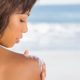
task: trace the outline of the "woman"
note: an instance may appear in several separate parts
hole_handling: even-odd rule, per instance
[[[45,65],[40,65],[38,60],[34,58],[26,56],[25,58],[25,56],[18,53],[7,50],[6,48],[10,48],[16,43],[18,43],[20,38],[22,38],[22,33],[24,33],[28,31],[26,21],[26,19],[28,19],[29,14],[33,6],[36,1],[37,0],[0,0],[0,80],[44,80],[45,76]]]

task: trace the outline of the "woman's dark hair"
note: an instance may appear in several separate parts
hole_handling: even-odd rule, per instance
[[[36,1],[37,0],[0,0],[0,34],[2,34],[6,28],[9,22],[9,19],[11,15],[12,14],[17,10],[21,11],[22,14],[29,10],[31,10],[31,9]]]

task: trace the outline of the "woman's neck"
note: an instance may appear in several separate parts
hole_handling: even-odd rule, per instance
[[[7,48],[1,45],[0,46],[0,53],[3,52],[7,52],[9,50]]]
[[[14,52],[5,47],[1,45],[0,46],[0,55],[7,55],[13,53],[14,53]]]

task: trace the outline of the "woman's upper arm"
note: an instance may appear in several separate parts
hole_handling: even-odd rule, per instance
[[[30,58],[29,57],[26,61],[26,64],[24,65],[25,67],[24,66],[25,70],[25,75],[24,73],[25,77],[25,80],[41,80],[40,77],[40,67],[38,61]]]

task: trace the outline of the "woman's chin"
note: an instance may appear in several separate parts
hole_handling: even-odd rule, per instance
[[[14,43],[9,44],[11,43],[5,45],[3,46],[7,48],[11,48],[16,44]]]
[[[5,45],[3,44],[1,45],[7,48],[10,48],[14,46],[12,45]]]
[[[0,45],[1,45],[7,48],[11,48],[16,44],[20,42],[20,39],[18,39],[14,42],[4,43],[0,43]]]

